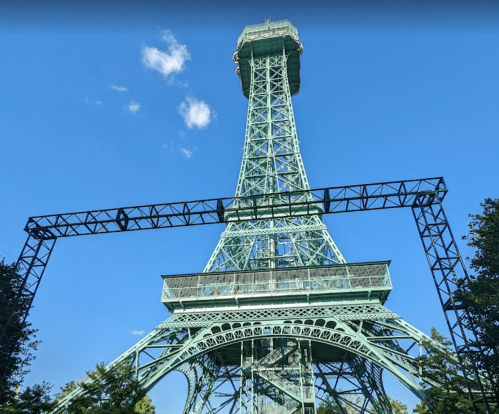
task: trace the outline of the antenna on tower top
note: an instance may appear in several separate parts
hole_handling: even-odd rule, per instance
[[[271,21],[271,16],[265,18],[265,23],[270,23]]]

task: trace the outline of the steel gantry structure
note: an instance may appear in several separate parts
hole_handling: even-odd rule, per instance
[[[249,101],[243,159],[235,197],[130,207],[34,217],[29,219],[25,229],[29,235],[18,262],[19,272],[18,295],[28,298],[23,303],[27,314],[57,239],[63,237],[207,224],[224,223],[226,228],[203,273],[164,276],[162,301],[173,315],[109,365],[109,370],[118,362],[130,361],[143,387],[148,390],[172,370],[183,372],[188,380],[188,393],[184,413],[256,413],[316,413],[317,403],[326,402],[342,413],[348,404],[361,412],[392,413],[382,382],[382,370],[390,372],[419,398],[424,398],[421,374],[416,362],[428,337],[383,306],[392,287],[387,262],[347,263],[321,221],[322,214],[410,207],[413,213],[451,336],[465,376],[478,384],[478,390],[468,386],[476,410],[482,405],[491,414],[490,377],[472,364],[462,364],[472,352],[484,352],[476,343],[472,321],[459,302],[458,281],[469,278],[442,206],[447,190],[443,178],[434,178],[316,189],[310,189],[299,150],[291,99],[300,89],[299,71],[302,48],[296,28],[288,21],[268,22],[246,27],[240,37],[234,58],[244,94]],[[61,412],[73,398],[83,392],[77,388],[60,400],[55,412]],[[12,326],[8,319],[2,326],[2,336]]]

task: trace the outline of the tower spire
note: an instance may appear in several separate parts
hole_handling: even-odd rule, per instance
[[[258,196],[261,203],[270,202],[270,198],[260,197],[275,193],[282,194],[283,202],[288,200],[289,193],[310,188],[300,152],[291,98],[299,92],[300,82],[300,55],[303,49],[297,30],[289,21],[270,22],[270,16],[263,24],[246,27],[239,38],[234,58],[243,93],[248,99],[247,119],[243,158],[236,189],[236,197],[243,197],[246,201],[236,202],[236,206],[242,207],[241,203],[248,203],[251,196]],[[291,267],[345,263],[343,256],[331,238],[319,215],[296,218],[287,218],[283,215],[264,220],[229,223],[205,268],[205,272]],[[274,203],[280,199],[273,196]]]

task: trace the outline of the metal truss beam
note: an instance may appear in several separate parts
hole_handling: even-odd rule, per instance
[[[277,193],[246,197],[222,198],[96,210],[30,217],[25,227],[28,237],[17,263],[19,268],[18,297],[24,296],[24,321],[32,304],[37,289],[57,238],[186,226],[255,220],[262,220],[271,217],[292,217],[407,207],[412,206],[418,196],[426,194],[438,194],[443,200],[448,190],[442,177],[419,179],[323,188],[285,193]],[[10,318],[0,328],[0,344],[10,322]]]
[[[412,210],[437,291],[438,295],[458,358],[465,378],[474,378],[480,387],[480,394],[473,393],[468,381],[468,390],[477,414],[479,405],[486,407],[488,413],[499,413],[498,395],[492,395],[497,389],[492,372],[486,367],[480,370],[474,360],[473,355],[480,354],[486,354],[487,350],[476,341],[476,334],[477,330],[471,315],[463,309],[460,296],[460,282],[470,280],[450,227],[442,205],[442,201],[437,194],[418,195],[413,205]]]
[[[328,311],[327,307],[318,307],[315,313],[298,316],[293,308],[288,308],[277,318],[265,321],[254,319],[254,315],[228,311],[221,315],[217,312],[205,312],[199,313],[210,318],[210,323],[200,329],[193,329],[176,320],[173,315],[135,345],[107,366],[111,371],[116,363],[128,361],[135,367],[137,377],[144,389],[149,390],[166,375],[173,371],[181,371],[186,375],[189,385],[185,413],[217,413],[217,407],[207,405],[210,394],[220,391],[220,397],[224,396],[216,382],[239,383],[230,385],[231,392],[225,394],[228,402],[236,407],[235,399],[241,398],[237,388],[244,387],[245,381],[236,379],[247,367],[242,360],[240,366],[229,366],[222,355],[233,356],[235,345],[246,343],[253,349],[253,342],[272,339],[287,340],[292,352],[300,348],[299,343],[314,344],[329,347],[350,360],[344,364],[347,371],[343,372],[334,364],[315,361],[316,376],[322,379],[315,385],[323,388],[328,395],[333,396],[337,394],[337,385],[329,384],[339,377],[352,384],[354,389],[345,390],[345,395],[339,395],[339,400],[352,404],[343,398],[352,392],[368,399],[362,399],[361,413],[370,403],[378,414],[387,414],[391,412],[381,382],[381,370],[386,369],[421,399],[425,394],[417,380],[420,376],[416,361],[419,348],[428,337],[385,308],[383,315],[394,315],[394,319],[381,316],[370,321],[371,328],[360,328],[359,321],[342,321],[335,315],[339,315],[337,311]],[[250,352],[244,356],[252,356],[249,368],[255,375],[248,376],[252,384],[256,374],[265,383],[275,384],[280,381],[281,388],[291,392],[296,386],[279,377],[279,370],[271,369],[288,363],[288,351],[279,346],[262,357]],[[83,392],[79,386],[61,399],[52,413],[62,413],[71,401]],[[396,339],[391,339],[392,346],[376,347],[368,338],[379,336],[381,331]],[[292,406],[282,406],[283,412],[295,410]],[[306,365],[315,358],[309,351]],[[308,386],[313,388],[312,369]],[[386,324],[393,326],[394,330],[385,328]]]
[[[468,354],[482,351],[469,346],[469,340],[474,339],[475,333],[466,329],[465,325],[472,326],[471,316],[462,311],[456,291],[458,279],[468,280],[468,275],[443,209],[442,202],[448,190],[442,177],[316,189],[248,197],[225,198],[150,205],[31,217],[25,228],[29,235],[18,261],[19,270],[18,297],[25,297],[25,321],[57,237],[64,237],[208,224],[268,219],[270,217],[294,217],[349,212],[411,207],[450,331],[451,337],[461,362]],[[489,386],[481,381],[477,365],[462,369],[465,375],[471,373],[480,383],[482,395],[474,403],[486,406],[489,413],[493,413],[494,400],[487,390]],[[0,342],[10,323],[9,319],[2,327]],[[485,373],[490,385],[494,386],[491,376]]]
[[[18,338],[20,333],[21,325],[25,322],[49,259],[55,245],[56,239],[52,238],[45,238],[41,232],[36,238],[30,233],[24,246],[16,265],[18,279],[14,284],[17,289],[17,300],[20,305],[21,309],[19,313],[24,316],[21,319],[13,320],[13,312],[6,316],[5,320],[0,320],[0,344],[2,344],[2,338]],[[2,377],[6,374],[12,350],[8,353],[1,353],[7,360],[0,359],[0,372]]]
[[[95,210],[80,212],[29,217],[25,230],[34,238],[54,239],[64,237],[188,226],[257,220],[282,217],[288,218],[337,213],[407,207],[411,207],[418,196],[426,194],[438,194],[441,200],[446,196],[447,188],[442,177],[428,178],[336,187],[331,187],[282,193],[274,193],[244,197],[221,198]]]

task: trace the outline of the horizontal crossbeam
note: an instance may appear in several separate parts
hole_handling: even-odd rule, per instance
[[[240,221],[257,220],[275,217],[290,217],[406,207],[411,207],[416,200],[425,196],[442,200],[448,190],[442,177],[420,179],[324,188],[286,193],[263,194],[246,197],[223,198],[116,208],[30,217],[25,227],[29,236],[18,260],[18,298],[24,297],[21,321],[25,321],[57,238],[85,235],[121,232]],[[10,314],[0,325],[0,341],[9,332],[19,330]],[[0,361],[0,366],[6,366],[6,361]]]
[[[443,211],[441,203],[448,190],[442,177],[316,189],[283,193],[264,194],[247,197],[223,198],[149,205],[30,217],[25,229],[30,234],[18,261],[19,277],[18,297],[26,296],[30,299],[23,302],[23,321],[27,316],[57,238],[65,237],[186,226],[256,220],[283,217],[293,217],[396,208],[412,207],[413,212],[449,327],[452,339],[462,362],[465,355],[471,350],[462,320],[469,320],[469,315],[460,313],[460,304],[455,302],[452,295],[456,288],[451,281],[456,279],[455,269],[459,269],[466,280],[468,276]],[[0,329],[0,344],[12,322],[10,316]],[[475,374],[475,378],[481,378],[477,367],[474,363],[470,370],[462,369],[467,374]],[[481,395],[486,395],[486,387],[481,385]],[[490,405],[485,401],[487,411],[492,413]],[[449,317],[449,313],[455,313],[453,322]],[[0,366],[7,362],[0,360]],[[440,212],[434,213],[434,207]],[[449,239],[444,244],[442,239]],[[435,239],[435,228],[438,234]],[[445,253],[442,257],[441,250]]]
[[[417,198],[425,194],[443,199],[448,190],[442,177],[325,188],[292,192],[257,195],[249,197],[222,198],[116,208],[30,217],[24,229],[35,239],[42,238],[46,240],[63,237],[153,229],[255,220],[282,217],[294,217],[360,211],[407,207],[411,207]]]

